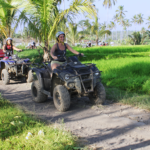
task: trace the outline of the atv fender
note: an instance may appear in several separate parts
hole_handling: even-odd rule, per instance
[[[50,92],[45,90],[44,87],[44,85],[41,73],[38,69],[34,68],[33,67],[32,72],[35,72],[36,74],[37,80],[39,81],[41,88],[41,92],[49,96],[51,96],[51,93]]]
[[[39,81],[41,88],[45,88],[44,87],[41,74],[37,69],[33,68],[32,71],[32,73],[35,72],[38,82]]]
[[[64,80],[60,74],[60,70],[56,69],[53,70],[52,79],[54,75],[55,77],[55,75],[59,77],[62,81]]]

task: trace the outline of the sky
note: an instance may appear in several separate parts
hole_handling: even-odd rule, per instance
[[[108,23],[114,20],[112,20],[115,14],[116,14],[116,10],[118,9],[118,6],[124,6],[124,10],[127,11],[125,14],[126,15],[125,18],[130,20],[131,22],[132,17],[137,14],[142,13],[144,18],[144,23],[141,25],[136,25],[132,24],[132,26],[127,29],[130,30],[137,30],[135,31],[141,30],[142,27],[146,27],[144,28],[148,29],[148,25],[145,23],[149,22],[147,20],[150,15],[150,0],[117,0],[117,3],[110,8],[109,9],[104,7],[103,4],[103,0],[94,0],[96,1],[92,3],[95,4],[96,8],[97,10],[98,8],[98,13],[99,23],[104,23],[104,22]],[[65,4],[65,9],[68,8],[71,1],[72,0],[64,0]],[[83,16],[78,16],[76,20],[76,23],[77,21],[88,19]],[[117,31],[124,29],[119,25],[118,24],[115,30],[119,30]],[[60,7],[60,9],[64,9],[64,3],[62,3]]]

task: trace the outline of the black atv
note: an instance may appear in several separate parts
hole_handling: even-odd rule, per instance
[[[32,71],[29,66],[30,66],[31,63],[29,59],[28,58],[24,59],[20,59],[17,55],[18,54],[14,55],[10,52],[12,51],[7,50],[5,56],[7,56],[10,58],[5,60],[4,59],[0,59],[0,80],[1,78],[4,85],[9,84],[10,80],[11,79],[16,78],[20,76],[25,76],[25,77],[27,80],[27,82],[32,82],[33,78]]]
[[[91,101],[96,104],[103,104],[105,100],[106,95],[104,86],[101,82],[101,74],[97,67],[93,64],[83,64],[79,61],[77,56],[72,56],[68,58],[64,57],[59,57],[59,61],[66,59],[66,62],[53,71],[51,69],[51,64],[50,62],[46,63],[42,63],[44,67],[38,67],[32,68],[34,79],[31,86],[32,95],[33,101],[38,102],[38,103],[46,101],[48,96],[52,96],[53,98],[54,104],[57,109],[57,110],[62,112],[68,110],[70,106],[71,97],[74,95],[82,97],[83,96],[88,96]]]

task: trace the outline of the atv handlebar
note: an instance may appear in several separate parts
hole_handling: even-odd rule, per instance
[[[67,62],[67,57],[66,56],[62,56],[58,55],[57,58],[59,59],[55,59],[55,61],[59,61],[66,60]],[[81,57],[87,57],[85,56],[80,53],[77,55],[74,56]]]

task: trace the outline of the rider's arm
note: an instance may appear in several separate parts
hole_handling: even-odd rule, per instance
[[[5,54],[6,50],[6,45],[3,45],[3,51]]]
[[[68,50],[77,55],[81,54],[80,53],[74,50],[70,45],[66,44]],[[82,52],[81,55],[84,55]]]
[[[14,46],[13,45],[13,50],[20,51],[22,51],[22,49],[19,49]]]
[[[54,54],[55,50],[57,47],[56,43],[54,46],[53,44],[53,48],[52,46],[50,54],[53,59],[57,59],[56,55],[55,57]]]

